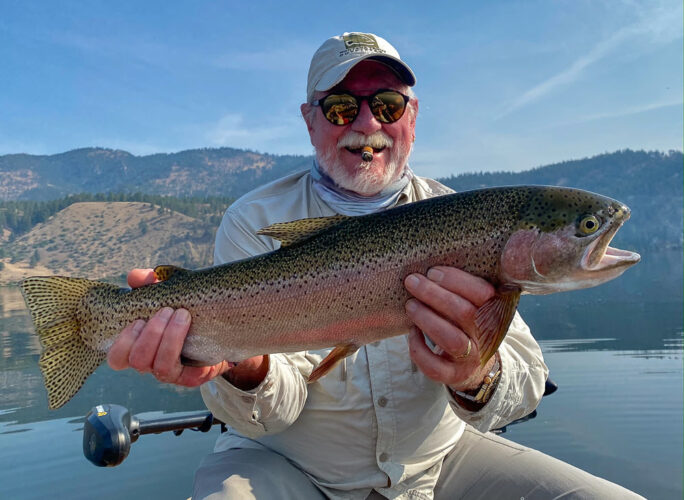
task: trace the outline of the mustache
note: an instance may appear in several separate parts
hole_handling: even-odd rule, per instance
[[[338,149],[346,148],[355,149],[359,149],[365,146],[369,146],[375,149],[380,149],[393,146],[393,139],[383,131],[380,130],[370,135],[367,135],[352,131],[349,132],[339,139],[337,145]]]

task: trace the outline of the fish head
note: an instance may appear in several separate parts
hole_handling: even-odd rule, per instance
[[[519,212],[518,222],[504,248],[501,261],[501,277],[503,282],[519,284],[524,293],[544,294],[592,287],[618,277],[629,267],[639,262],[640,257],[637,253],[610,247],[609,244],[619,229],[630,216],[630,210],[626,205],[607,197],[581,190],[555,187],[539,187]]]

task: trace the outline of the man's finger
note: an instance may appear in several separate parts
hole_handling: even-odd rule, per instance
[[[475,335],[477,332],[475,325],[475,315],[478,308],[468,300],[425,277],[419,274],[412,274],[407,277],[405,281],[405,285],[408,291],[417,299],[442,316],[460,327],[471,335]],[[417,325],[425,330],[423,326]]]
[[[468,347],[468,343],[470,339],[467,334],[455,325],[440,316],[415,299],[410,299],[406,304],[406,308],[407,314],[411,320],[417,327],[428,335],[432,341],[453,358],[460,359],[463,353],[467,351]]]
[[[165,329],[173,313],[173,309],[166,307],[159,311],[151,318],[147,322],[140,335],[133,345],[129,358],[129,365],[136,370],[143,372],[147,372],[152,371],[153,362],[160,344]]]
[[[153,370],[154,376],[163,381],[174,382],[180,375],[183,370],[179,360],[183,345],[191,323],[191,318],[189,312],[184,309],[178,309],[174,313],[164,330],[163,337],[157,351],[154,359]]]
[[[203,384],[225,372],[228,369],[225,361],[216,365],[203,367],[197,367],[183,366],[181,373],[178,378],[174,383],[189,387],[195,387]]]
[[[408,342],[410,354],[412,360],[424,375],[431,379],[442,383],[446,383],[450,380],[455,378],[455,365],[443,357],[434,353],[427,345],[423,334],[417,328],[412,327],[408,338]]]
[[[110,367],[115,370],[122,370],[129,367],[128,361],[132,347],[138,338],[145,325],[145,321],[139,319],[129,325],[120,333],[108,352],[107,357],[107,361]]]
[[[152,284],[158,281],[154,273],[154,269],[133,269],[128,273],[127,278],[128,285],[132,288],[136,288],[147,285]]]
[[[437,266],[432,268],[428,271],[427,276],[430,280],[448,290],[465,298],[479,308],[495,295],[495,289],[488,281],[456,268],[444,266]]]

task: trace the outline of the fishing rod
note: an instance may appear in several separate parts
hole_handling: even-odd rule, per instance
[[[143,419],[131,414],[127,408],[114,404],[101,404],[91,409],[86,416],[83,431],[83,452],[85,457],[96,466],[105,467],[111,467],[119,465],[128,456],[132,443],[136,442],[140,436],[147,434],[157,434],[165,432],[172,432],[177,436],[187,429],[200,432],[207,432],[215,425],[221,425],[221,432],[226,432],[226,424],[213,416],[211,412],[207,411],[178,416],[155,419]],[[537,416],[537,411],[535,410],[526,416],[516,420],[501,428],[491,431],[498,434],[505,433],[508,426],[531,420]],[[545,387],[544,396],[554,393],[559,387],[551,380],[547,378]]]

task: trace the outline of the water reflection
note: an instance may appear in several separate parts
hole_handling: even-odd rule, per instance
[[[580,351],[555,349],[555,342],[542,341],[541,345],[553,378],[560,385],[557,393],[543,400],[538,409],[539,417],[531,422],[510,427],[506,437],[556,457],[602,477],[619,483],[651,499],[682,498],[682,452],[684,441],[682,430],[683,380],[681,341],[679,350],[663,349],[655,351]]]
[[[25,310],[24,302],[18,288],[16,287],[0,287],[0,318],[8,318],[13,316],[17,313]]]
[[[28,433],[26,427],[15,428],[7,424],[0,424],[0,498],[42,499],[47,498],[90,499],[95,498],[102,500],[113,499],[188,498],[191,494],[193,474],[202,456],[210,451],[219,431],[204,434],[189,432],[177,437],[172,434],[146,436],[134,445],[126,462],[115,468],[98,468],[89,463],[82,455],[82,421],[64,418],[32,424]],[[155,414],[145,414],[151,419]]]

